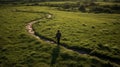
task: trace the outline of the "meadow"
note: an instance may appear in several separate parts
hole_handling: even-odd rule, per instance
[[[52,44],[48,42],[42,41],[44,40],[39,40],[35,38],[29,34],[25,27],[29,22],[36,19],[43,18],[40,22],[36,23],[33,27],[37,35],[43,36],[48,39],[56,41],[55,36],[56,32],[58,29],[62,32],[62,36],[61,43],[66,44],[67,47],[75,48],[79,50],[85,49],[83,50],[87,51],[85,50],[90,50],[90,54],[98,54],[109,57],[113,59],[118,59],[119,61],[120,51],[119,47],[120,48],[119,44],[120,40],[120,30],[119,32],[120,22],[119,24],[120,18],[119,20],[120,15],[118,14],[103,14],[105,13],[99,14],[89,13],[73,12],[61,11],[57,10],[54,8],[50,7],[30,6],[1,6],[0,9],[0,37],[0,67],[44,67],[42,66],[49,67],[51,66],[56,67],[107,67],[114,66],[119,67],[120,65],[117,63],[112,62],[108,59],[104,59],[104,60],[94,56],[92,56],[88,54],[80,54],[77,52],[67,49],[66,48],[61,46],[57,46],[57,44]],[[45,13],[49,13],[53,15],[51,19],[44,19]]]
[[[57,30],[61,30],[62,34],[63,34],[62,37],[61,43],[65,43],[66,44],[70,47],[78,48],[79,49],[83,48],[90,49],[93,53],[96,52],[104,54],[110,56],[114,56],[118,58],[119,58],[120,54],[119,50],[120,46],[119,47],[120,38],[119,40],[120,34],[119,36],[120,32],[119,33],[120,22],[119,24],[120,18],[119,20],[120,15],[118,14],[98,14],[88,13],[72,12],[56,11],[52,9],[52,10],[49,9],[50,12],[54,11],[53,12],[54,19],[53,17],[53,19],[48,21],[49,20],[44,20],[41,22],[34,25],[34,28],[38,34],[40,34],[48,38],[55,40],[55,34]]]

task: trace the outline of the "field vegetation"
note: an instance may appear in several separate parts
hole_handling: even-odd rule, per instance
[[[81,48],[88,50],[88,52],[91,51],[91,54],[96,54],[100,55],[104,57],[105,56],[116,59],[116,60],[118,59],[119,61],[120,52],[119,48],[120,46],[118,45],[119,43],[119,36],[120,38],[119,32],[120,34],[119,29],[120,23],[118,22],[120,19],[117,17],[120,17],[119,14],[97,14],[89,13],[91,14],[86,13],[72,12],[56,11],[52,9],[48,11],[52,12],[52,10],[55,16],[53,19],[54,20],[47,21],[49,20],[45,20],[35,25],[34,26],[37,33],[39,36],[39,34],[46,37],[47,38],[54,40],[55,40],[55,33],[59,28],[62,31],[63,35],[62,40],[61,42],[68,45],[68,47],[72,47],[78,49],[83,49]],[[65,25],[62,25],[63,24]]]
[[[69,3],[69,1],[67,2],[68,1],[65,2],[48,2],[38,3],[28,4],[33,6],[37,5],[38,6],[44,6],[55,7],[59,10],[66,11],[71,11],[75,12],[78,11],[90,13],[119,13],[120,11],[120,9],[119,11],[120,7],[119,3],[115,3],[107,2],[108,3],[100,2],[78,2],[80,1],[76,2],[77,1],[73,2],[70,1]]]
[[[104,12],[99,14],[94,13],[94,12],[90,13],[85,11],[86,12],[76,11],[66,11],[66,8],[62,10],[56,9],[56,7],[50,7],[38,5],[29,5],[29,7],[28,4],[25,6],[20,5],[8,6],[6,5],[0,6],[0,57],[0,67],[51,67],[49,66],[57,67],[119,67],[120,65],[120,44],[119,46],[120,38],[120,28],[119,30],[120,25],[119,20],[120,22],[120,15],[116,12],[113,14],[108,13]],[[36,19],[40,19],[42,20],[33,25],[33,29],[35,30],[35,34],[41,37],[41,36],[49,40],[56,41],[55,37],[56,31],[59,29],[62,33],[62,35],[61,44],[67,45],[65,46],[67,47],[57,46],[57,44],[53,44],[42,40],[35,39],[31,34],[30,35],[26,29],[26,25],[33,20],[38,20]],[[79,54],[78,52],[67,49],[65,47],[79,50],[83,50],[89,54]],[[46,18],[46,14],[49,14],[48,13],[52,15],[52,18],[48,19]],[[61,5],[59,8],[61,9]]]

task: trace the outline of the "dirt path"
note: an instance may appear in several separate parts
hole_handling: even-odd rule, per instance
[[[47,38],[43,38],[41,35],[41,37],[36,35],[34,30],[33,29],[32,25],[42,20],[43,19],[38,19],[40,20],[35,20],[28,23],[26,27],[27,31],[33,36],[38,39],[40,39],[46,42],[52,43],[53,45],[53,43],[56,44],[56,42],[48,39]],[[96,57],[102,60],[103,60],[107,61],[105,60],[109,61],[108,60],[112,62],[112,63],[116,63],[119,64],[119,61],[109,59],[105,57],[98,56],[92,55],[90,55],[90,52],[87,52],[83,50],[80,50],[73,48],[68,47],[64,44],[60,44],[61,46],[69,50],[71,50],[79,53],[80,54],[85,54],[89,55],[93,57]],[[48,14],[46,18],[49,19],[53,16],[49,14]]]
[[[35,20],[30,22],[30,23],[27,24],[26,28],[29,33],[33,36],[38,39],[41,39],[47,42],[57,44],[53,41],[49,41],[51,40],[44,39],[36,35],[35,36],[35,31],[33,29],[32,25],[42,20],[40,18],[39,20]],[[87,52],[83,51],[78,51],[74,49],[66,48],[68,49],[79,52],[81,54],[89,54]],[[48,19],[52,17],[52,15],[48,15],[47,17]],[[65,45],[61,44],[63,47],[67,47]]]
[[[31,21],[31,22],[27,24],[26,28],[29,33],[33,36],[38,39],[40,39],[38,36],[34,35],[35,33],[32,27],[33,24],[41,20],[34,20],[36,21]]]
[[[37,23],[38,22],[42,20],[40,19],[32,21],[31,22],[27,24],[26,28],[29,33],[36,38],[39,39],[43,40],[50,43],[56,43],[51,41],[44,39],[43,39],[40,37],[36,35],[35,36],[35,31],[33,29],[33,24]],[[49,14],[48,13],[47,19],[51,18],[53,16]]]

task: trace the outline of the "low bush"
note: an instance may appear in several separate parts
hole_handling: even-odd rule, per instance
[[[82,12],[86,12],[86,9],[84,5],[82,5],[77,9]]]
[[[35,3],[31,4],[31,6],[38,6],[40,4],[38,3]]]
[[[94,8],[93,6],[90,10],[90,12],[99,13],[112,13],[112,10],[110,8],[106,8],[99,6],[95,6]]]

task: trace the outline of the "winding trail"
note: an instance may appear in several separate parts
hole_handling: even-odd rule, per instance
[[[30,23],[27,24],[26,28],[29,33],[33,36],[38,39],[42,39],[40,37],[35,35],[35,31],[33,29],[32,25],[40,21],[41,19],[37,20],[35,20],[30,22]]]
[[[36,35],[34,30],[33,29],[33,24],[37,23],[38,22],[42,20],[40,18],[39,20],[35,20],[30,22],[30,23],[27,24],[26,28],[29,33],[33,36],[38,39],[41,39],[47,42],[56,44],[56,42],[51,40],[47,40],[47,39]],[[68,48],[67,48],[65,44],[59,44],[62,46],[70,50],[76,51],[80,53],[81,54],[89,54],[87,52],[79,50],[79,51],[74,49]],[[47,17],[47,19],[49,19],[53,16],[49,14]]]
[[[33,29],[33,24],[37,23],[38,22],[42,20],[40,19],[36,20],[34,20],[27,24],[26,28],[29,33],[36,38],[39,39],[43,40],[50,43],[56,43],[42,38],[36,35],[35,36],[35,31]],[[53,16],[49,14],[47,17],[47,19],[49,19]]]
[[[42,20],[42,17],[41,19],[35,20],[28,23],[26,27],[27,31],[33,36],[38,39],[40,39],[46,42],[53,43],[51,44],[56,44],[56,42],[52,40],[50,40],[41,36],[36,35],[34,30],[33,29],[33,24],[34,24]],[[61,46],[69,50],[71,50],[79,53],[80,54],[86,54],[91,56],[94,57],[98,58],[102,60],[106,60],[105,61],[108,60],[113,63],[120,65],[120,61],[118,61],[110,59],[107,58],[107,60],[106,57],[97,56],[95,55],[91,55],[90,52],[84,51],[85,50],[80,50],[73,48],[67,47],[66,44],[60,44]],[[48,19],[52,18],[52,15],[50,14],[48,14],[46,18]]]

